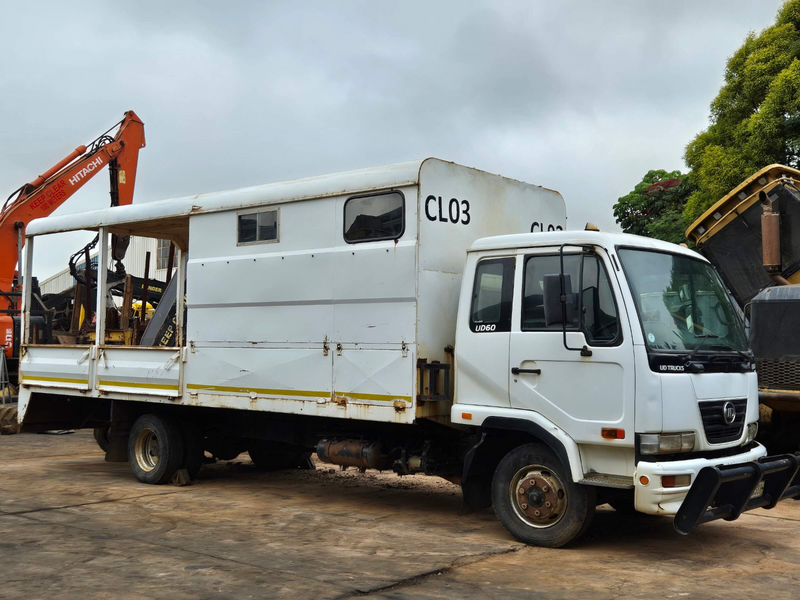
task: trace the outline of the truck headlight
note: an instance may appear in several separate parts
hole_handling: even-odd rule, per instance
[[[642,455],[668,454],[690,452],[694,449],[695,443],[695,433],[671,433],[669,434],[641,434],[639,438],[640,443],[639,447]]]
[[[756,436],[758,429],[758,423],[756,422],[748,425],[744,445],[748,444],[754,440]]]

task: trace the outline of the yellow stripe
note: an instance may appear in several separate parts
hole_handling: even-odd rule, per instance
[[[253,388],[207,385],[195,384],[187,384],[187,389],[205,390],[237,393],[248,394],[253,393],[271,395],[314,397],[330,397],[330,392],[326,391],[312,391],[300,390],[278,389]]]
[[[178,384],[156,384],[136,382],[131,382],[107,380],[99,380],[99,385],[104,386],[126,387],[148,389],[155,389],[178,390]]]
[[[331,397],[330,392],[324,391],[293,390],[287,389],[251,388],[225,386],[221,386],[194,384],[187,384],[187,389],[216,391],[248,394],[253,393],[280,396],[323,397]],[[407,402],[412,402],[411,396],[357,393],[353,392],[348,393],[336,391],[336,395],[358,400],[389,402],[396,400],[403,400]],[[168,384],[159,384],[105,380],[100,379],[99,385],[104,386],[127,387],[145,389],[179,390],[178,385]],[[20,373],[24,381],[39,381],[69,383],[88,384],[88,380],[50,377],[30,377]]]
[[[209,385],[195,384],[187,384],[187,389],[227,392],[246,394],[254,393],[259,394],[281,396],[322,397],[330,397],[331,393],[327,391],[312,391],[302,390],[255,388]],[[336,395],[343,396],[358,400],[365,400],[389,402],[399,399],[408,402],[412,401],[411,396],[382,395],[378,394],[348,393],[335,392]]]
[[[351,392],[347,393],[343,392],[336,392],[336,395],[345,396],[349,398],[364,400],[381,401],[390,402],[396,400],[403,400],[408,402],[412,402],[411,396],[399,396],[391,395],[371,394],[357,393]]]
[[[29,376],[22,373],[18,373],[24,382],[31,381],[55,382],[62,383],[67,383],[88,384],[88,379],[57,378],[59,377],[30,376]]]

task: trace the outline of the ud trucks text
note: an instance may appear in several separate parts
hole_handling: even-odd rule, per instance
[[[24,312],[19,417],[23,431],[108,426],[107,461],[128,461],[137,480],[154,485],[197,476],[206,455],[228,460],[247,450],[258,468],[311,468],[310,456],[341,466],[442,476],[461,485],[465,512],[491,507],[511,534],[526,543],[561,547],[585,532],[599,503],[655,515],[676,515],[676,528],[685,534],[704,521],[726,518],[800,494],[793,482],[799,465],[794,456],[766,457],[766,449],[755,440],[758,416],[756,373],[740,318],[714,269],[704,257],[679,246],[628,235],[566,230],[565,202],[557,192],[432,158],[385,167],[38,220],[28,225],[24,270],[24,309],[30,311],[33,248],[37,237],[76,229],[99,232],[95,334],[87,344],[59,345],[33,343],[28,312]],[[108,239],[112,234],[169,239],[177,249],[172,288],[174,333],[166,346],[126,345],[106,336],[109,321],[120,317],[107,293]]]

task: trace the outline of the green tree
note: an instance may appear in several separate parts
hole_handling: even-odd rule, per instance
[[[725,83],[711,104],[710,127],[693,138],[686,148],[685,160],[691,170],[690,178],[696,189],[687,202],[683,217],[690,223],[747,177],[769,164],[780,163],[795,167],[800,165],[800,0],[788,0],[778,12],[775,24],[757,35],[751,31],[742,45],[728,60],[725,75]]]
[[[685,242],[684,233],[687,225],[683,214],[687,200],[696,189],[688,176],[679,171],[651,170],[646,174],[641,182],[635,186],[634,190],[619,199],[614,206],[614,213],[617,222],[625,233],[629,233],[652,237],[675,243]]]

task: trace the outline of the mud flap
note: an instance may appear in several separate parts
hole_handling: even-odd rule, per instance
[[[796,479],[800,462],[798,457],[789,454],[763,457],[757,461],[726,465],[704,467],[698,474],[674,519],[674,528],[683,535],[689,535],[698,525],[718,519],[735,520],[744,512],[757,508],[772,509],[779,501],[800,496],[800,478]]]
[[[460,484],[462,489],[462,507],[460,513],[462,515],[473,513],[492,506],[491,493],[491,483],[494,469],[488,469],[486,464],[486,454],[484,453],[487,434],[483,431],[480,438],[468,452],[465,457]]]

